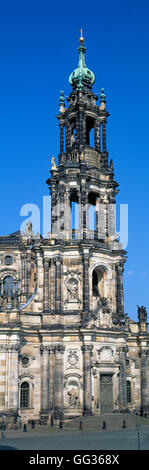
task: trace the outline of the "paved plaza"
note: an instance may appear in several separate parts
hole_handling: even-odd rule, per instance
[[[46,432],[45,434],[36,432],[34,433],[22,433],[9,432],[4,439],[0,438],[0,449],[8,448],[12,448],[20,450],[79,450],[110,450],[108,449],[117,450],[138,450],[138,432],[136,428],[124,430],[120,429],[108,431],[91,432],[79,431],[81,432],[75,431],[69,432],[65,430],[58,430],[53,433],[54,434]],[[149,450],[149,426],[143,427],[139,430],[140,450]]]

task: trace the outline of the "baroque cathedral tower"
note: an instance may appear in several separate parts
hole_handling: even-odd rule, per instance
[[[138,307],[138,322],[133,321],[124,313],[123,282],[123,273],[126,254],[115,231],[115,198],[118,191],[118,185],[114,178],[113,161],[109,162],[106,141],[106,123],[109,115],[106,109],[106,101],[103,87],[100,94],[100,102],[92,90],[95,79],[94,73],[86,66],[84,39],[81,33],[79,49],[79,63],[68,79],[72,89],[68,99],[68,106],[65,107],[64,91],[60,95],[60,109],[57,117],[60,130],[60,150],[57,166],[52,156],[51,176],[47,181],[51,196],[51,232],[48,238],[36,237],[32,232],[32,226],[28,223],[25,234],[19,231],[4,237],[0,237],[0,416],[5,415],[9,427],[14,425],[20,415],[23,422],[29,420],[48,421],[51,415],[57,418],[109,412],[131,411],[132,412],[149,412],[149,338],[147,328],[147,315],[145,307]]]

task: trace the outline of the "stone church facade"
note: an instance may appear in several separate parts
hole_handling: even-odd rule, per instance
[[[34,237],[31,224],[27,225],[25,233],[17,232],[0,238],[0,416],[4,415],[11,424],[16,423],[18,415],[24,421],[35,419],[48,421],[51,415],[56,418],[90,414],[127,411],[145,413],[149,411],[149,337],[147,327],[147,315],[145,307],[138,307],[138,322],[132,321],[124,312],[123,285],[123,273],[126,254],[121,245],[115,232],[115,197],[118,191],[118,185],[114,179],[113,162],[109,163],[106,142],[106,123],[108,115],[105,98],[104,89],[101,89],[100,102],[92,90],[95,79],[94,74],[86,67],[84,40],[81,34],[79,49],[79,65],[69,77],[69,81],[72,88],[66,108],[63,91],[60,96],[60,109],[58,117],[60,132],[60,150],[57,167],[52,156],[51,177],[46,181],[50,188],[52,217],[50,238]],[[90,229],[90,212],[92,208],[94,212],[94,224]]]

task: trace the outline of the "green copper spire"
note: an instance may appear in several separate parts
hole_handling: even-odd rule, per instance
[[[91,88],[95,81],[95,76],[93,72],[87,68],[86,64],[85,63],[85,53],[86,49],[84,46],[84,39],[82,35],[82,31],[81,29],[80,45],[78,49],[79,53],[79,63],[77,68],[73,71],[69,77],[69,82],[73,89],[74,90],[82,90],[84,87]]]

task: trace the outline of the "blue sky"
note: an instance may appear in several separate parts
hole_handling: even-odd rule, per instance
[[[149,163],[148,147],[149,65],[148,55],[149,45],[149,5],[147,1],[110,1],[100,2],[95,0],[93,4],[88,1],[74,2],[66,1],[53,3],[49,0],[6,1],[0,3],[0,135],[1,182],[0,187],[1,207],[0,234],[4,235],[18,229],[22,220],[20,216],[20,209],[23,204],[32,203],[39,205],[42,215],[42,197],[48,195],[48,188],[44,181],[49,177],[51,156],[59,154],[59,128],[56,118],[59,108],[59,94],[62,89],[67,97],[71,90],[68,81],[69,75],[78,63],[77,48],[80,28],[83,27],[86,50],[86,63],[96,75],[96,82],[93,89],[98,95],[101,87],[105,88],[107,107],[110,114],[107,129],[107,138],[109,158],[113,158],[116,179],[120,185],[120,192],[117,198],[118,204],[128,204],[129,212],[128,255],[124,276],[125,310],[132,318],[136,318],[137,304],[147,306],[149,312],[149,287],[148,236],[149,225],[148,218],[148,185]]]

